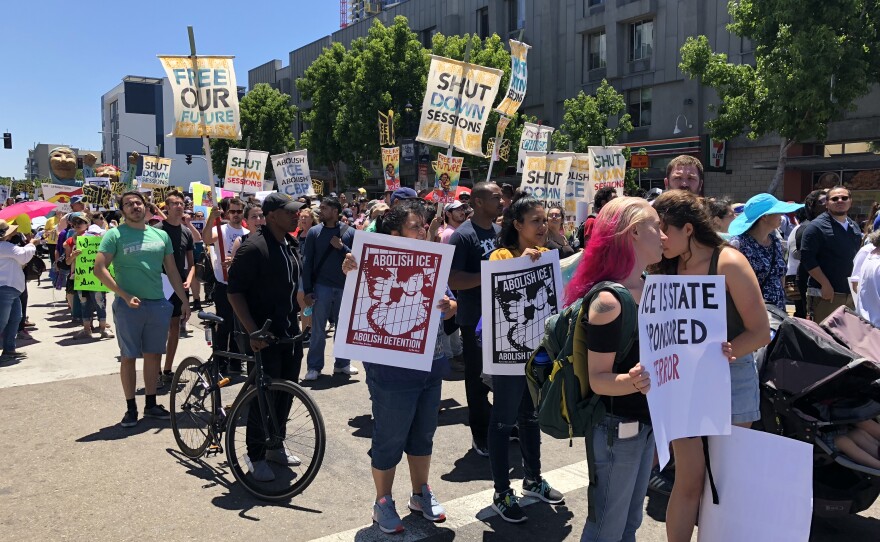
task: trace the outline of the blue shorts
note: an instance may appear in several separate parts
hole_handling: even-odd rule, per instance
[[[434,434],[437,428],[441,393],[442,378],[425,371],[424,378],[391,382],[372,377],[368,370],[366,380],[371,399],[374,424],[370,454],[372,467],[379,470],[387,470],[395,467],[400,462],[403,453],[413,456],[428,456],[432,454]]]
[[[731,381],[732,423],[748,423],[760,419],[760,409],[759,380],[756,365],[753,354],[749,354],[729,363]]]
[[[117,338],[122,358],[142,358],[144,354],[165,354],[173,305],[167,300],[141,300],[139,308],[131,309],[122,298],[116,297],[112,305]]]

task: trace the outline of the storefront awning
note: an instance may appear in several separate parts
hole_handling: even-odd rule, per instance
[[[630,148],[634,152],[638,151],[640,148],[644,148],[649,156],[657,156],[687,154],[691,154],[699,152],[701,147],[701,139],[698,135],[693,137],[676,138],[660,140],[624,143],[623,145]]]

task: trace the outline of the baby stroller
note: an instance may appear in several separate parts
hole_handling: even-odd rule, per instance
[[[848,309],[841,307],[819,325],[811,321],[788,317],[784,312],[774,308],[769,308],[773,340],[757,356],[761,392],[761,419],[753,428],[814,444],[813,489],[814,515],[818,517],[833,517],[859,513],[870,507],[880,494],[880,471],[857,463],[837,451],[829,437],[855,423],[876,418],[880,413],[880,339],[880,331]]]

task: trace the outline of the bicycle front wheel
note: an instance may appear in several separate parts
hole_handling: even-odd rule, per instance
[[[263,500],[276,501],[288,499],[304,491],[317,475],[324,457],[326,438],[323,418],[317,405],[304,389],[292,382],[284,380],[274,380],[264,391],[267,412],[261,410],[257,387],[250,389],[233,408],[227,420],[226,450],[229,466],[234,476],[250,493]],[[272,480],[257,480],[254,475],[255,464]],[[263,433],[264,421],[270,432],[267,438]]]
[[[214,414],[214,395],[207,390],[211,387],[211,380],[206,363],[198,357],[191,356],[184,359],[176,370],[172,380],[170,393],[171,423],[174,437],[182,453],[190,458],[195,459],[203,455],[210,441],[210,432]]]

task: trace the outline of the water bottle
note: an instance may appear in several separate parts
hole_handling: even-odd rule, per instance
[[[538,383],[543,383],[549,376],[552,369],[552,360],[548,353],[544,350],[541,350],[535,354],[533,365],[533,375]]]
[[[306,306],[302,312],[303,317],[309,317],[312,315],[313,311],[313,306]]]

